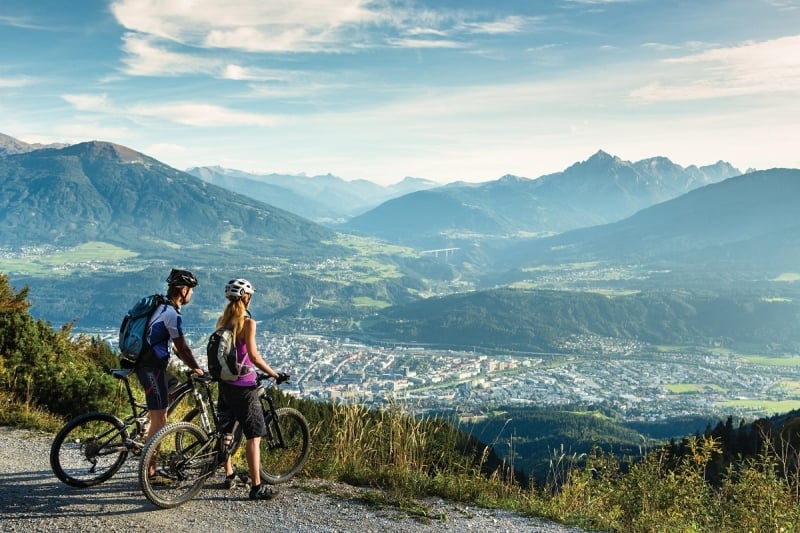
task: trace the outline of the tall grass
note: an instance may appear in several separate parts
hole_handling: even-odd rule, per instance
[[[768,440],[760,455],[733,463],[717,483],[707,482],[706,471],[721,457],[721,444],[712,437],[694,437],[687,440],[688,453],[675,458],[666,447],[643,451],[642,458],[631,461],[600,449],[580,456],[561,449],[553,450],[546,484],[524,489],[515,477],[513,465],[496,459],[489,447],[458,428],[458,424],[431,417],[412,417],[401,405],[391,404],[376,410],[357,405],[313,403],[284,398],[308,415],[312,431],[312,452],[304,475],[385,489],[386,503],[402,506],[430,495],[492,508],[501,508],[594,530],[621,532],[800,532],[800,433],[782,434]],[[56,430],[62,422],[28,402],[22,403],[6,393],[0,393],[0,424]]]
[[[709,436],[689,438],[687,455],[673,458],[665,448],[645,451],[642,458],[633,462],[599,449],[582,456],[554,449],[547,484],[524,489],[514,478],[513,465],[490,460],[492,451],[450,423],[434,418],[412,417],[395,403],[374,411],[358,405],[334,404],[325,420],[312,425],[312,456],[307,469],[308,475],[385,489],[396,498],[416,498],[434,496],[496,508],[502,508],[595,530],[627,532],[724,532],[749,531],[800,532],[800,504],[798,500],[800,461],[797,449],[784,440],[768,447],[757,458],[742,460],[730,468],[717,486],[706,481],[706,469],[721,456],[721,444]]]

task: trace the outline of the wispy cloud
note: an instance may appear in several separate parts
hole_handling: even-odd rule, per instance
[[[220,2],[216,0],[197,0],[190,3],[167,0],[121,0],[112,4],[111,10],[119,23],[129,30],[171,41],[196,46],[219,47],[252,51],[284,51],[288,52],[319,51],[341,39],[338,33],[349,26],[368,23],[380,17],[370,9],[370,0],[342,0],[335,2],[324,0],[299,0],[291,2],[266,2],[259,0],[242,0],[235,2]]]
[[[200,102],[167,102],[140,104],[125,106],[116,105],[104,94],[90,94],[66,94],[61,97],[76,110],[81,112],[106,113],[118,120],[123,117],[134,122],[155,118],[164,121],[182,125],[198,127],[226,127],[249,126],[272,127],[278,125],[284,120],[276,116],[258,113],[240,111],[217,105]]]
[[[696,54],[664,60],[661,64],[672,77],[656,80],[631,92],[631,97],[644,101],[666,101],[697,100],[723,97],[800,91],[800,35],[767,41],[750,43],[734,47],[716,48]]]
[[[451,49],[458,48],[463,48],[466,44],[455,41],[444,39],[423,39],[401,38],[388,39],[388,45],[398,48],[447,48]]]
[[[48,30],[49,28],[40,24],[32,23],[29,18],[7,16],[5,15],[0,15],[0,26],[34,30]]]
[[[477,22],[465,22],[463,26],[470,33],[495,35],[517,33],[523,31],[526,27],[535,23],[541,22],[543,18],[516,16],[509,16],[501,19]]]
[[[215,73],[219,70],[221,63],[217,60],[169,51],[156,43],[151,38],[132,33],[123,36],[123,49],[126,55],[123,59],[125,66],[125,72],[130,75],[149,76],[178,75],[196,73]]]
[[[0,77],[0,89],[11,89],[23,87],[30,85],[34,83],[33,79],[29,77],[7,77],[9,78]]]
[[[140,105],[129,108],[131,113],[140,117],[147,117],[170,121],[175,123],[189,126],[206,127],[258,126],[267,127],[278,126],[282,121],[281,117],[257,113],[236,111],[228,108],[211,104],[187,102],[189,103],[166,103],[159,105]]]
[[[113,111],[106,94],[65,94],[61,97],[77,110],[83,111],[102,112]]]

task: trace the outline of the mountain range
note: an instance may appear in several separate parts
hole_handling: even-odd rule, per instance
[[[300,243],[332,238],[334,232],[290,213],[208,184],[140,153],[116,144],[92,141],[61,148],[44,148],[0,157],[0,173],[3,188],[0,197],[0,241],[11,246],[46,244],[57,246],[73,246],[90,241],[104,241],[147,255],[160,248],[155,241],[168,242],[183,248],[221,246],[274,254]]]
[[[409,300],[411,291],[424,289],[416,279],[432,260],[403,257],[396,261],[386,256],[366,260],[360,276],[348,275],[345,283],[336,278],[338,265],[357,260],[360,252],[342,244],[336,231],[284,210],[216,186],[124,146],[106,142],[92,141],[59,148],[26,149],[25,144],[4,142],[4,146],[22,146],[23,150],[8,149],[0,159],[0,245],[10,259],[4,268],[15,285],[29,284],[33,311],[54,322],[64,323],[78,320],[81,325],[107,324],[109,317],[123,316],[136,293],[164,291],[163,281],[172,266],[193,270],[204,287],[222,287],[231,276],[245,276],[261,289],[260,300],[269,312],[289,312],[315,296],[318,302],[330,301],[340,310],[354,305],[354,298],[384,295],[392,301]],[[217,290],[197,290],[194,305],[187,309],[188,316],[196,322],[209,320],[224,301]],[[372,275],[371,267],[392,273],[383,277]]]
[[[271,316],[295,316],[312,300],[316,316],[356,318],[373,313],[390,321],[391,306],[410,305],[428,295],[438,293],[459,317],[458,305],[475,312],[475,300],[497,305],[497,298],[471,300],[448,295],[476,289],[524,284],[574,290],[754,290],[766,298],[787,298],[798,260],[800,169],[775,169],[743,174],[724,161],[705,167],[680,167],[661,157],[631,163],[601,151],[562,172],[532,179],[509,176],[479,184],[457,183],[433,187],[430,183],[407,179],[391,190],[328,176],[258,176],[207,167],[184,173],[127,147],[99,141],[43,148],[2,135],[0,149],[0,244],[13,256],[31,245],[62,250],[98,243],[114,247],[110,255],[74,264],[70,256],[37,272],[14,261],[4,263],[14,284],[30,284],[34,310],[53,322],[107,323],[108,318],[122,315],[136,292],[162,288],[164,275],[174,265],[196,270],[203,287],[219,287],[234,273],[245,275],[259,287],[262,308]],[[320,224],[298,215],[299,205],[312,205],[313,197],[359,198],[361,209],[383,197],[390,199],[344,222]],[[198,322],[211,320],[222,298],[214,292],[199,290],[188,315]],[[279,188],[286,210],[253,197],[261,182],[265,200]],[[452,248],[440,256],[428,252],[435,246]],[[350,216],[342,209],[329,214],[336,219]],[[374,235],[407,247],[364,238]],[[412,191],[396,197],[404,186]]]
[[[254,174],[218,167],[196,167],[188,169],[188,173],[197,176],[205,181],[294,213],[313,221],[323,223],[339,223],[379,205],[387,200],[420,190],[437,187],[437,183],[419,178],[407,177],[398,183],[385,187],[366,180],[357,180],[347,181],[331,174],[309,177],[301,175],[263,174]]]
[[[608,223],[622,219],[644,208],[676,197],[696,188],[741,174],[739,170],[724,162],[702,167],[691,166],[684,168],[663,157],[652,158],[632,163],[599,151],[586,161],[577,163],[562,172],[531,179],[508,175],[494,181],[477,184],[453,183],[443,187],[415,192],[387,202],[346,222],[341,229],[375,236],[399,243],[432,248],[460,245],[479,236],[494,239],[511,235],[532,234],[538,236],[551,235],[578,228]]]
[[[800,214],[797,207],[800,196],[800,169],[772,169],[767,171],[756,171],[702,187],[667,201],[653,205],[617,222],[578,229],[547,238],[518,243],[506,256],[508,268],[537,264],[579,261],[612,261],[619,264],[641,263],[656,268],[696,268],[712,270],[722,275],[732,270],[744,270],[764,279],[795,271],[800,263]]]

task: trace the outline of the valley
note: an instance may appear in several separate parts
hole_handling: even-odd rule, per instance
[[[259,350],[273,367],[288,372],[294,377],[285,389],[298,397],[315,400],[350,402],[377,407],[395,404],[417,415],[449,413],[464,422],[475,422],[509,406],[551,406],[555,409],[598,406],[617,414],[621,423],[658,423],[687,418],[702,419],[712,424],[729,417],[748,421],[800,408],[800,354],[766,357],[738,353],[720,346],[688,347],[651,346],[633,341],[593,336],[572,339],[568,347],[573,353],[501,353],[436,349],[412,344],[369,345],[348,339],[314,334],[278,334],[260,331]],[[204,364],[205,338],[201,328],[193,328],[187,335],[199,360]],[[102,337],[114,347],[116,340],[115,330],[84,332]]]

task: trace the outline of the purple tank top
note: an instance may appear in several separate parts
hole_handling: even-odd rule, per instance
[[[256,374],[254,365],[248,356],[246,341],[242,340],[236,340],[237,360],[242,362],[243,366],[250,368],[250,372],[240,377],[236,380],[227,383],[234,386],[251,387],[256,385]]]

